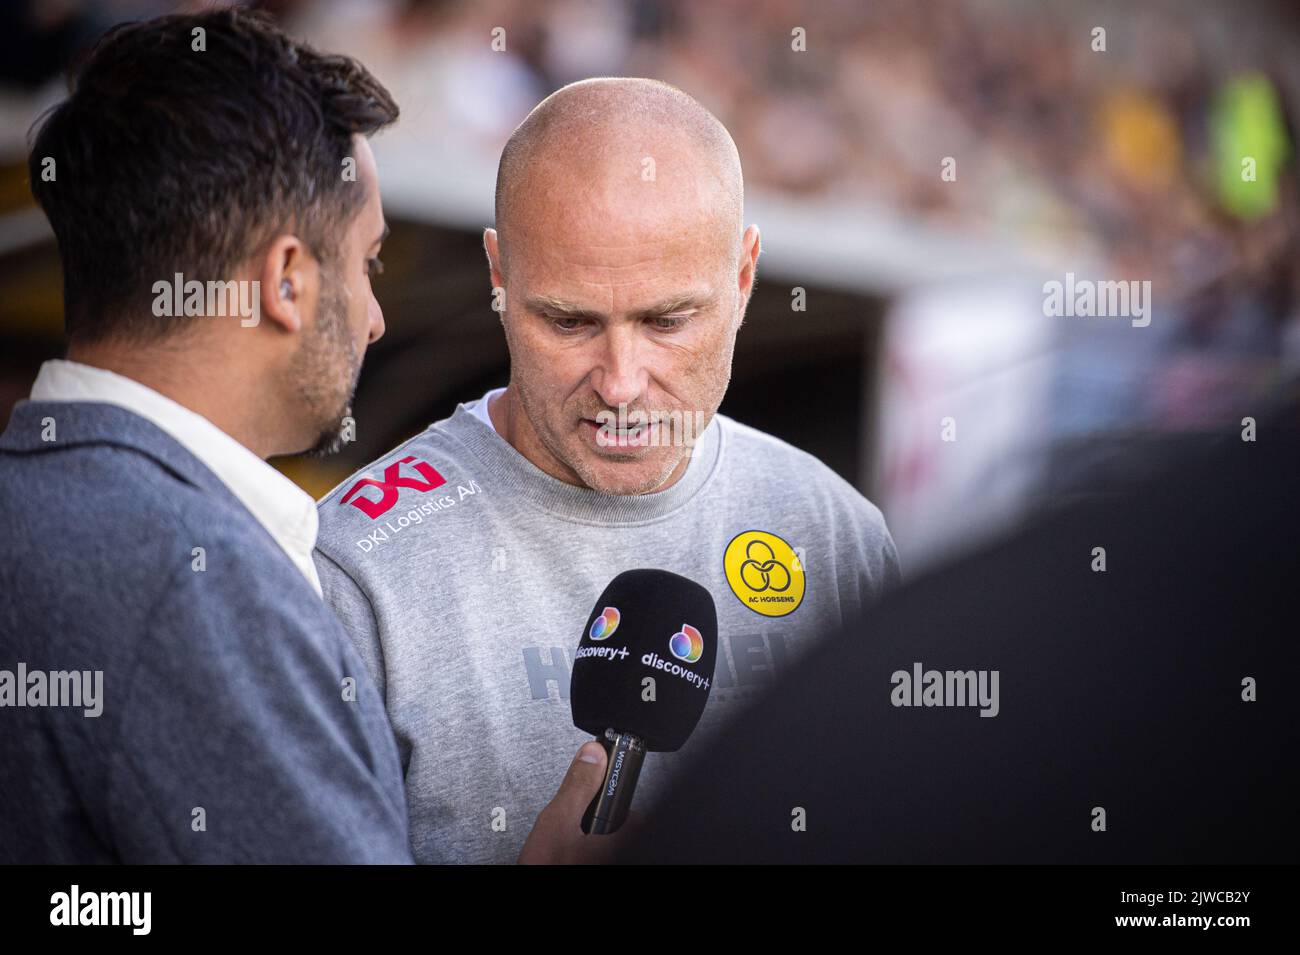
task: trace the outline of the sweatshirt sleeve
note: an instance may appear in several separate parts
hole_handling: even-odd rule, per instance
[[[387,692],[383,650],[375,613],[368,597],[351,575],[336,562],[318,548],[313,554],[321,584],[325,602],[338,618],[349,641],[360,658],[368,674],[379,691],[380,698],[386,700]]]
[[[874,589],[870,591],[873,600],[878,600],[886,593],[900,585],[902,577],[901,566],[894,541],[882,514],[872,505],[878,517],[874,533],[868,536],[868,557],[873,565]]]

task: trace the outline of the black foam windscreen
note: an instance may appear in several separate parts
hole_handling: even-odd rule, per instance
[[[1107,455],[1115,476],[1094,479],[1062,506],[960,560],[913,579],[809,656],[692,757],[621,862],[692,864],[907,864],[1090,865],[1293,864],[1300,856],[1294,787],[1287,784],[1300,701],[1290,690],[1254,696],[1254,684],[1300,671],[1295,548],[1300,526],[1295,490],[1300,464],[1299,402],[1273,420],[1259,419],[1267,441],[1243,442],[1231,427],[1210,436],[1186,435],[1133,454]],[[943,691],[930,702],[899,694],[895,678],[921,668],[939,673],[993,671],[999,675],[995,718]],[[1104,573],[1093,563],[1100,544],[1111,560]],[[803,830],[790,825],[793,806],[807,819]],[[1110,826],[1097,829],[1099,807]]]
[[[718,641],[716,608],[708,589],[685,577],[658,569],[638,569],[621,572],[607,585],[587,618],[572,670],[570,693],[574,725],[600,738],[608,728],[640,737],[650,752],[679,750],[696,726],[706,705],[714,672]],[[654,684],[643,683],[650,676]]]

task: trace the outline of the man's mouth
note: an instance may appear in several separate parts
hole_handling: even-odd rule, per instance
[[[581,429],[595,447],[602,449],[636,449],[650,446],[657,426],[654,422],[639,422],[635,425],[629,424],[621,428],[613,423],[603,423],[584,418],[581,422]]]

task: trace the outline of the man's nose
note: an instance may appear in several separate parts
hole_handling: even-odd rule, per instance
[[[616,408],[621,404],[634,405],[644,392],[648,377],[640,353],[640,340],[634,329],[614,325],[608,328],[603,336],[604,348],[600,361],[593,373],[593,388],[609,408]]]
[[[371,303],[369,309],[369,333],[368,344],[372,344],[384,335],[386,328],[382,310],[376,299],[372,297]]]

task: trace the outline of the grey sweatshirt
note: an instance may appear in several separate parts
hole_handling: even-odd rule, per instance
[[[350,478],[321,500],[317,563],[325,595],[383,694],[404,769],[413,855],[419,862],[506,862],[515,860],[537,815],[554,793],[574,753],[588,736],[573,726],[568,695],[574,651],[594,602],[613,575],[632,568],[657,567],[691,578],[709,588],[717,605],[720,647],[710,699],[698,729],[680,752],[648,754],[636,795],[636,809],[649,809],[690,752],[820,637],[832,633],[899,578],[896,552],[879,510],[813,456],[719,414],[698,437],[684,476],[667,490],[640,496],[612,496],[563,483],[538,470],[474,413],[471,402]]]

